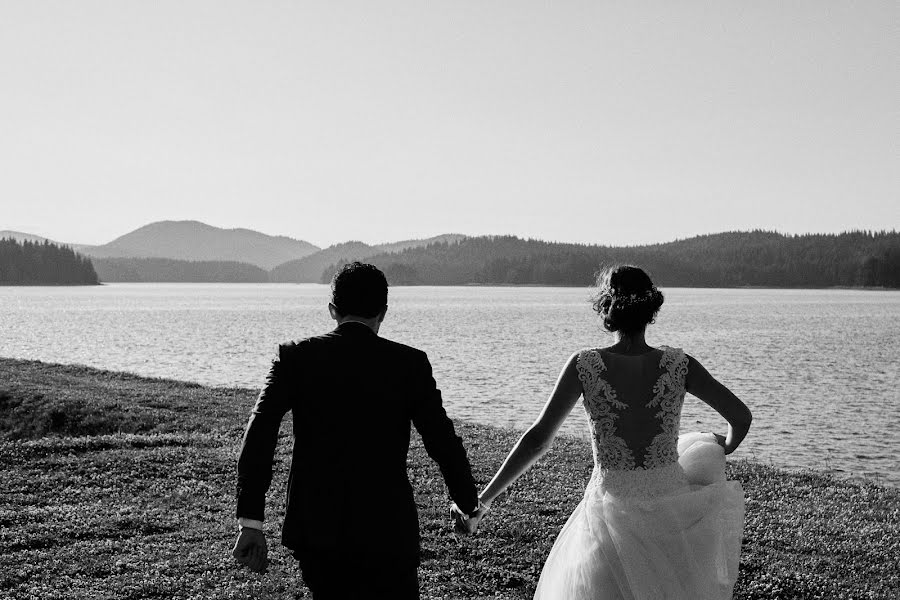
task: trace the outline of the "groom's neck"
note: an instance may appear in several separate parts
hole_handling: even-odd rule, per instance
[[[353,315],[346,316],[342,316],[340,319],[336,319],[339,326],[345,323],[359,323],[365,325],[371,329],[376,333],[378,333],[381,321],[377,318],[366,318]]]

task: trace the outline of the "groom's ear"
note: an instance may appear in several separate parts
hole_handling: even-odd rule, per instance
[[[329,301],[328,307],[331,318],[336,321],[339,321],[342,317],[335,305]]]

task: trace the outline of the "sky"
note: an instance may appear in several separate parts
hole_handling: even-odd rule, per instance
[[[243,227],[327,245],[353,239],[374,243],[451,233],[510,234],[547,240],[620,245],[650,243],[730,230],[766,229],[794,233],[900,228],[900,6],[896,0],[717,1],[395,1],[63,0],[0,0],[0,227],[71,243],[102,244],[152,221],[195,219],[223,228]]]

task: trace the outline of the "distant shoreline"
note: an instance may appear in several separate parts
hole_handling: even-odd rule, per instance
[[[94,287],[101,286],[108,282],[72,284],[62,283],[46,283],[34,284],[18,283],[0,282],[0,287],[28,287],[32,288],[37,287],[52,287],[56,288],[61,287]]]
[[[353,240],[323,248],[305,242],[243,229],[226,230],[195,221],[162,221],[151,223],[101,246],[53,247],[60,256],[52,269],[46,267],[47,259],[25,260],[19,254],[47,252],[46,243],[24,241],[19,245],[18,238],[43,239],[29,234],[8,231],[6,258],[0,252],[0,275],[8,280],[55,281],[64,273],[81,273],[90,259],[90,281],[168,283],[182,282],[285,283],[329,281],[334,272],[347,261],[360,260],[379,266],[392,284],[429,285],[529,285],[577,287],[589,285],[598,269],[618,264],[639,264],[661,285],[683,282],[693,287],[804,289],[828,289],[835,286],[848,289],[900,289],[900,231],[847,231],[835,234],[784,235],[775,231],[726,231],[657,243],[617,246],[550,241],[506,235],[469,236],[452,234],[373,245]],[[14,268],[3,268],[4,260]],[[86,279],[68,276],[71,281]]]
[[[793,286],[730,286],[726,287],[716,286],[671,286],[659,285],[663,289],[721,289],[782,290],[840,290],[863,291],[900,291],[900,288],[892,288],[880,286],[835,286],[815,287]],[[436,285],[418,285],[396,286],[390,287],[528,287],[591,288],[591,284],[583,285],[521,284],[507,284],[503,283],[489,284],[472,283],[457,286],[451,285],[446,286]]]
[[[328,284],[312,282],[274,282],[170,281],[102,281],[95,284],[52,284],[48,283],[36,284],[0,283],[0,287],[26,287],[30,288],[49,287],[57,288],[64,287],[97,287],[111,284],[120,285],[143,285],[166,284],[192,285],[196,284],[213,285],[281,285],[285,286],[316,285],[328,286]],[[838,290],[884,292],[900,291],[900,288],[896,288],[873,286],[837,286],[815,287],[791,286],[670,286],[660,285],[662,289],[678,289],[765,290]],[[528,284],[500,283],[493,284],[479,283],[469,283],[467,284],[414,284],[410,285],[392,284],[390,288],[408,287],[412,288],[425,287],[516,288],[582,288],[589,289],[592,284],[580,285]]]

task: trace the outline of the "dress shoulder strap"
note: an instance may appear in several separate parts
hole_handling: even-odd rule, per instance
[[[660,367],[668,369],[672,365],[679,365],[683,363],[686,365],[688,361],[685,352],[680,348],[676,348],[665,345],[660,345],[659,347],[663,352],[660,361]]]
[[[576,365],[576,369],[580,380],[586,392],[587,391],[594,388],[597,380],[607,368],[604,362],[601,354],[599,348],[586,348],[579,351]]]

